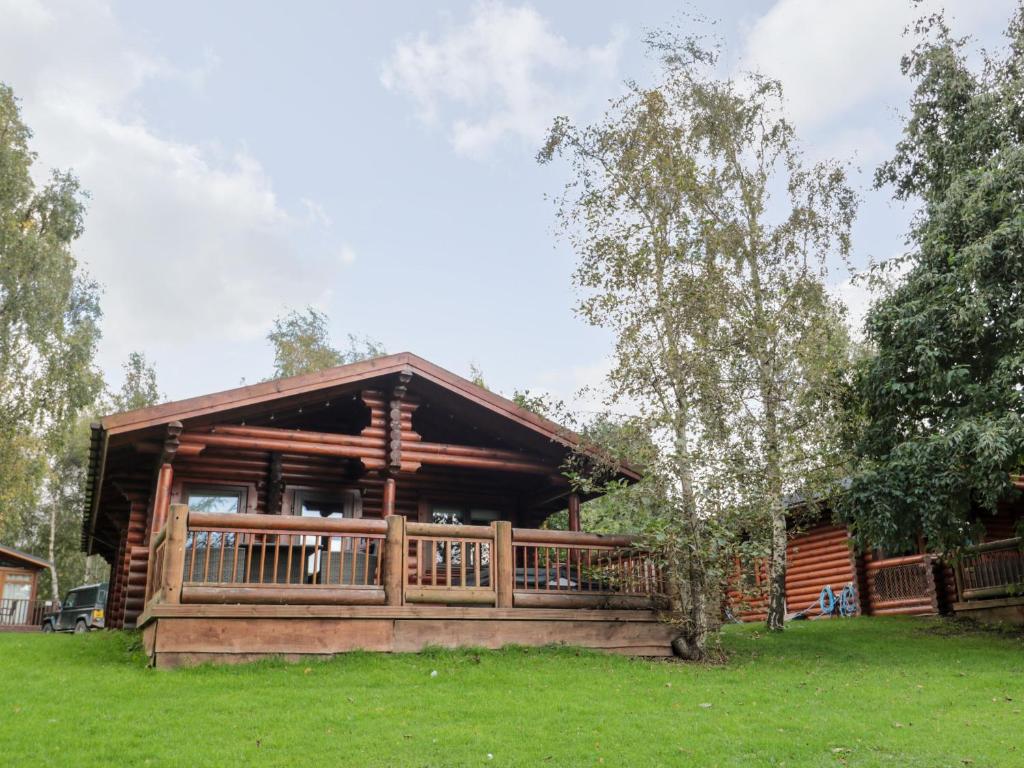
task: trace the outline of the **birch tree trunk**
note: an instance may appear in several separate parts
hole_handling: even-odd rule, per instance
[[[48,557],[51,564],[50,572],[52,593],[51,593],[52,600],[59,600],[60,596],[58,575],[58,571],[55,559],[55,547],[57,515],[57,507],[56,503],[51,503],[50,508],[49,533],[48,546]]]

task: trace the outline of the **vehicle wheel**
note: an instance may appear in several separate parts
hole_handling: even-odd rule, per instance
[[[51,622],[45,622],[42,627],[42,632],[47,633],[54,633],[54,628]]]
[[[76,622],[73,632],[77,634],[84,633],[89,631],[89,627],[84,620],[80,620]]]

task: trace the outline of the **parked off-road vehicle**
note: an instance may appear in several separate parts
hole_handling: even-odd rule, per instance
[[[42,632],[67,631],[77,633],[87,632],[95,628],[102,628],[104,624],[104,610],[107,598],[108,586],[105,582],[77,587],[69,591],[57,610],[44,616],[42,623]]]

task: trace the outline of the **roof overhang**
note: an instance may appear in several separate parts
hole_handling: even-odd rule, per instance
[[[41,569],[47,569],[52,568],[52,564],[48,561],[44,559],[7,546],[0,545],[0,555],[12,559],[18,560],[29,566]]]
[[[111,438],[131,439],[130,434],[154,429],[175,421],[184,422],[312,394],[399,374],[409,374],[443,388],[468,401],[570,450],[576,450],[603,464],[612,464],[619,476],[631,482],[639,480],[642,474],[635,468],[604,455],[587,446],[578,434],[466,379],[409,352],[403,352],[305,374],[268,381],[110,415],[100,420],[98,432],[94,432],[93,452],[90,463],[91,503],[83,521],[83,545],[90,552],[104,471],[104,460]]]

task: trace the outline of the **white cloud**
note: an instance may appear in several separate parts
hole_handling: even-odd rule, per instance
[[[841,119],[875,98],[901,95],[909,87],[898,71],[899,61],[911,44],[903,35],[904,29],[916,19],[939,8],[943,4],[931,0],[918,4],[896,0],[862,0],[855,2],[812,0],[780,0],[746,29],[741,67],[760,70],[783,81],[792,118],[800,127],[816,127]],[[956,29],[976,30],[994,24],[1003,25],[1015,6],[1012,0],[993,2],[957,4],[952,15]]]
[[[324,232],[330,223],[315,202],[295,216],[276,198],[271,179],[260,163],[243,149],[227,153],[162,137],[147,123],[137,107],[140,89],[155,79],[173,80],[201,89],[208,66],[216,66],[216,57],[207,53],[202,67],[182,70],[135,47],[108,5],[98,1],[65,3],[0,2],[0,72],[23,103],[23,116],[35,133],[33,147],[48,166],[72,168],[90,194],[86,232],[75,251],[104,289],[104,342],[100,353],[106,368],[113,368],[129,349],[189,344],[215,336],[220,343],[260,337],[280,306],[319,302],[346,262],[327,246],[319,256],[300,255],[297,237]]]
[[[465,23],[451,25],[436,37],[425,33],[398,43],[382,71],[382,81],[387,89],[409,95],[416,103],[421,121],[443,126],[457,153],[480,156],[508,137],[517,137],[536,147],[554,116],[574,112],[605,96],[618,76],[618,65],[624,34],[616,30],[605,44],[577,47],[552,30],[546,19],[531,6],[509,6],[499,2],[477,2]]]

